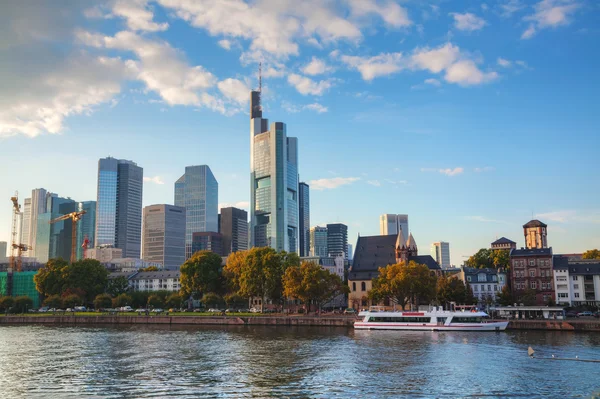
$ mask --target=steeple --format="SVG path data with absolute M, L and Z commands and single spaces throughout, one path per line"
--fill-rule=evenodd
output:
M 409 250 L 409 256 L 417 256 L 418 254 L 418 250 L 416 242 L 411 232 L 409 235 L 409 238 L 407 242 L 408 252 Z
M 399 231 L 396 242 L 396 248 L 397 250 L 401 249 L 406 248 L 406 240 L 401 227 L 399 227 Z

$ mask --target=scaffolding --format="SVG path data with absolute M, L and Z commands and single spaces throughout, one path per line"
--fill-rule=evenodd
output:
M 16 272 L 12 273 L 12 297 L 23 296 L 29 296 L 33 301 L 33 308 L 40 308 L 40 296 L 35 286 L 34 277 L 37 273 L 37 271 L 27 271 L 23 272 Z M 0 296 L 6 296 L 8 293 L 8 281 L 9 277 L 7 272 L 0 272 Z

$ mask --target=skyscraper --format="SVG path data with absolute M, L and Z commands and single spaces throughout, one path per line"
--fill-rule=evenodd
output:
M 37 219 L 39 215 L 47 212 L 47 198 L 49 194 L 44 188 L 32 189 L 31 198 L 24 198 L 21 243 L 30 246 L 30 250 L 23 253 L 29 256 L 34 256 L 37 237 L 37 226 L 38 224 Z
M 185 262 L 185 243 L 186 221 L 186 213 L 185 208 L 166 204 L 146 206 L 143 211 L 143 261 L 158 262 L 167 270 L 178 270 L 181 265 Z
M 97 202 L 95 201 L 85 201 L 78 204 L 78 211 L 84 211 L 86 212 L 77 224 L 77 239 L 76 237 L 77 247 L 76 252 L 78 261 L 79 260 L 83 259 L 83 248 L 82 246 L 86 237 L 89 241 L 88 248 L 93 248 L 95 239 L 96 214 Z
M 285 250 L 289 252 L 298 252 L 299 207 L 298 202 L 298 148 L 297 138 L 287 137 L 286 126 L 283 122 L 274 122 L 268 128 L 268 120 L 262 118 L 262 109 L 260 103 L 260 91 L 252 91 L 250 101 L 250 136 L 251 200 L 250 204 L 251 246 L 261 247 L 268 246 L 278 250 Z
M 398 235 L 400 226 L 405 236 L 409 235 L 408 215 L 404 214 L 384 214 L 380 216 L 380 235 Z
M 3 263 L 8 258 L 7 247 L 7 242 L 3 241 L 0 241 L 0 259 Z
M 223 257 L 223 236 L 221 233 L 213 232 L 195 232 L 192 236 L 192 252 L 195 253 L 199 251 L 206 250 L 213 252 Z
M 309 189 L 309 185 L 303 182 L 299 183 L 299 242 L 300 256 L 309 256 L 310 246 L 310 208 Z
M 347 236 L 348 227 L 344 224 L 338 223 L 333 224 L 327 224 L 327 244 L 328 256 L 334 257 L 342 255 L 346 259 L 348 258 L 347 247 L 348 243 Z
M 95 246 L 110 245 L 123 250 L 123 257 L 140 258 L 141 250 L 142 195 L 143 189 L 143 169 L 131 161 L 109 157 L 100 159 L 98 165 L 97 202 L 96 215 Z
M 450 257 L 449 242 L 434 242 L 431 247 L 431 255 L 442 268 L 449 268 L 451 265 Z
M 23 203 L 21 225 L 21 237 L 20 242 L 21 244 L 30 245 L 29 240 L 30 229 L 31 213 L 31 198 L 25 198 Z M 33 251 L 29 252 L 26 250 L 22 252 L 22 256 L 27 256 L 34 253 Z M 3 256 L 0 251 L 0 257 Z
M 175 206 L 183 207 L 186 211 L 186 260 L 192 255 L 192 234 L 198 232 L 218 232 L 218 183 L 211 170 L 207 165 L 201 165 L 197 166 L 189 166 L 185 168 L 185 173 L 175 182 L 174 189 L 174 200 Z
M 35 250 L 35 256 L 40 263 L 44 263 L 53 258 L 62 258 L 70 261 L 72 240 L 72 221 L 69 219 L 51 224 L 50 221 L 60 216 L 77 211 L 78 203 L 69 198 L 58 197 L 58 195 L 53 193 L 46 193 L 46 212 L 38 214 L 37 218 Z
M 223 256 L 228 256 L 230 253 L 248 249 L 248 232 L 247 211 L 233 207 L 221 208 L 219 232 L 222 234 Z
M 316 226 L 310 229 L 310 256 L 316 256 L 325 257 L 329 256 L 328 253 L 328 248 L 327 246 L 328 242 L 327 227 Z

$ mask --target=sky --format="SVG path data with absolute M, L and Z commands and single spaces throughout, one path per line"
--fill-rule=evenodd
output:
M 449 241 L 452 263 L 459 265 L 469 256 L 503 235 L 524 246 L 522 225 L 534 217 L 548 224 L 548 242 L 556 253 L 576 253 L 600 246 L 599 65 L 600 57 L 600 4 L 590 0 L 497 1 L 287 0 L 120 0 L 101 2 L 25 0 L 0 3 L 0 200 L 0 241 L 10 239 L 11 197 L 18 190 L 21 200 L 38 187 L 81 201 L 96 199 L 97 159 L 108 156 L 132 160 L 144 168 L 144 205 L 173 202 L 173 185 L 188 165 L 208 164 L 219 182 L 219 204 L 249 208 L 249 90 L 258 87 L 258 65 L 261 61 L 264 117 L 287 123 L 287 135 L 299 138 L 299 177 L 311 186 L 311 226 L 339 222 L 349 225 L 349 244 L 355 244 L 358 235 L 379 235 L 379 214 L 406 213 L 421 255 L 429 253 L 432 241 Z

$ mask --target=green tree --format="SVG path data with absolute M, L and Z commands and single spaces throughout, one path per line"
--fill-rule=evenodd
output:
M 490 252 L 490 259 L 492 264 L 494 268 L 502 268 L 506 270 L 510 270 L 510 251 L 505 249 L 496 249 Z
M 25 313 L 30 309 L 32 309 L 33 305 L 33 299 L 28 296 L 18 296 L 14 298 L 14 309 L 15 313 Z
M 320 306 L 334 298 L 335 296 L 348 292 L 348 288 L 338 276 L 324 269 L 319 265 L 313 262 L 304 262 L 299 266 L 289 266 L 285 272 L 283 279 L 283 292 L 286 297 L 299 299 L 308 306 L 307 312 L 310 312 L 311 304 L 314 303 Z
M 63 300 L 61 296 L 59 295 L 52 295 L 48 297 L 43 301 L 44 305 L 49 307 L 50 308 L 59 309 L 63 307 Z
M 505 285 L 501 291 L 501 292 L 497 294 L 496 299 L 499 304 L 503 306 L 512 306 L 515 302 L 514 298 L 512 294 L 512 293 L 507 285 Z
M 248 299 L 241 296 L 236 293 L 230 293 L 226 295 L 225 295 L 223 299 L 224 299 L 227 306 L 231 308 L 238 308 L 242 307 L 247 306 L 248 302 Z
M 113 299 L 113 307 L 118 308 L 126 306 L 131 306 L 132 302 L 132 298 L 130 295 L 126 294 L 121 294 L 119 295 Z
M 84 259 L 73 263 L 66 268 L 65 283 L 64 289 L 76 289 L 84 291 L 84 300 L 90 304 L 97 295 L 103 293 L 107 284 L 108 271 L 106 269 L 100 262 L 94 259 Z
M 401 263 L 379 268 L 379 275 L 372 280 L 372 288 L 368 296 L 375 301 L 381 301 L 387 298 L 395 299 L 399 305 L 401 305 L 403 310 L 409 302 L 417 306 L 422 302 L 429 302 L 435 298 L 437 278 L 429 269 L 426 265 L 418 264 L 412 260 L 407 264 Z
M 150 294 L 151 293 L 139 291 L 134 291 L 129 294 L 127 294 L 131 296 L 132 301 L 130 306 L 137 309 L 140 308 L 146 308 Z
M 38 292 L 47 297 L 54 295 L 61 295 L 65 288 L 65 277 L 67 273 L 68 263 L 60 257 L 55 259 L 50 259 L 44 267 L 40 268 L 38 272 L 34 277 L 34 281 Z
M 148 297 L 148 307 L 151 308 L 160 308 L 164 306 L 164 301 L 162 297 L 156 294 L 153 294 Z
M 223 299 L 217 294 L 212 292 L 207 292 L 209 293 L 204 294 L 202 298 L 202 303 L 203 303 L 205 307 L 214 307 L 218 306 L 223 303 Z
M 520 298 L 520 303 L 521 303 L 526 306 L 532 306 L 536 304 L 536 290 L 532 289 L 526 289 Z
M 166 299 L 166 305 L 170 308 L 178 308 L 182 307 L 182 304 L 184 300 L 182 296 L 178 293 L 171 293 Z
M 78 295 L 74 294 L 70 294 L 62 298 L 63 302 L 63 306 L 67 308 L 73 308 L 76 306 L 82 305 L 83 301 L 83 299 Z
M 110 295 L 105 293 L 96 296 L 94 300 L 94 306 L 97 311 L 104 309 L 110 308 L 112 305 L 112 299 Z
M 128 279 L 124 276 L 120 276 L 113 279 L 109 279 L 107 285 L 106 292 L 112 296 L 115 297 L 121 294 L 127 293 L 130 288 Z
M 490 268 L 494 266 L 491 255 L 493 250 L 483 248 L 469 258 L 465 263 L 468 266 L 474 268 Z
M 181 266 L 180 271 L 181 275 L 180 280 L 182 293 L 187 296 L 194 293 L 221 292 L 223 285 L 223 279 L 221 271 L 222 258 L 214 252 L 203 250 L 195 253 Z
M 600 259 L 600 250 L 596 249 L 592 249 L 583 253 L 582 257 L 584 258 L 582 259 Z
M 4 296 L 0 297 L 0 311 L 3 312 L 8 312 L 14 305 L 14 298 L 10 296 Z
M 459 304 L 466 304 L 467 302 L 469 293 L 467 287 L 463 281 L 454 276 L 449 276 L 447 277 L 440 277 L 437 281 L 437 291 L 436 298 L 440 304 L 448 304 L 452 302 Z
M 478 303 L 478 299 L 474 294 L 472 289 L 469 283 L 467 281 L 466 284 L 466 293 L 465 304 L 470 305 L 475 305 Z

